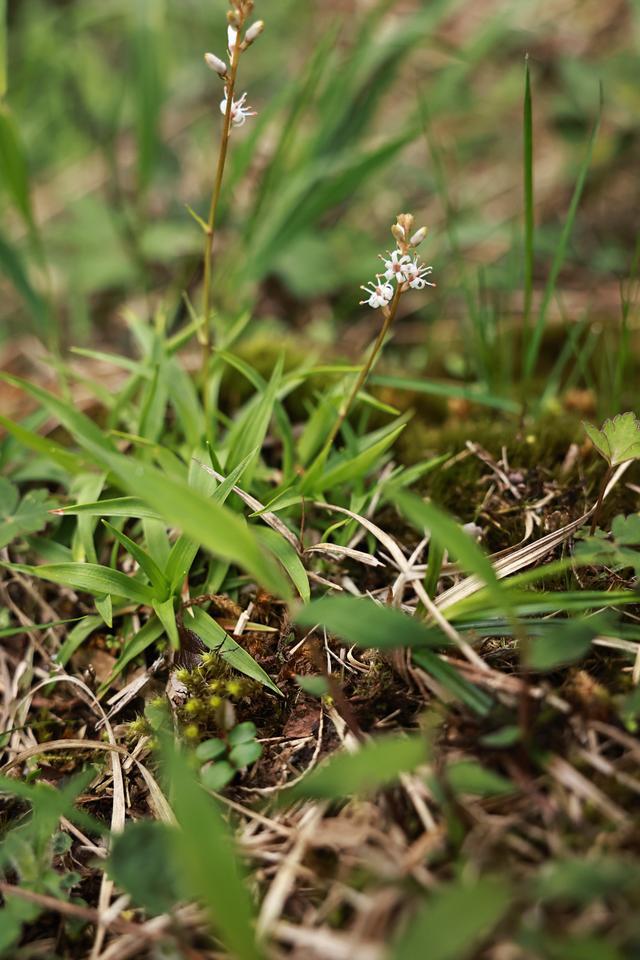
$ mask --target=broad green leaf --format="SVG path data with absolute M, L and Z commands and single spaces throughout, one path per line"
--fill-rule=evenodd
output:
M 538 875 L 536 883 L 536 895 L 545 902 L 557 900 L 583 904 L 588 904 L 602 897 L 619 897 L 630 889 L 636 888 L 640 882 L 640 871 L 637 861 L 622 857 L 607 856 L 600 854 L 591 858 L 574 858 L 558 859 L 546 864 Z
M 20 501 L 18 489 L 6 478 L 0 476 L 0 548 L 4 547 L 18 537 L 30 533 L 43 529 L 51 518 L 49 511 L 52 503 L 48 500 L 48 490 L 35 490 L 28 492 Z
M 460 881 L 439 888 L 429 894 L 426 901 L 393 953 L 393 960 L 414 960 L 425 955 L 425 945 L 428 945 L 428 960 L 462 960 L 475 955 L 476 948 L 492 931 L 510 907 L 512 896 L 512 888 L 506 880 L 486 876 L 481 879 L 469 882 Z
M 12 569 L 77 590 L 100 596 L 111 594 L 118 597 L 124 597 L 136 603 L 147 605 L 151 605 L 154 599 L 153 590 L 148 586 L 122 572 L 98 565 L 86 563 L 71 563 L 45 564 L 36 566 L 20 564 L 0 563 L 5 568 Z
M 628 412 L 605 421 L 601 430 L 584 421 L 583 425 L 585 430 L 596 448 L 609 463 L 613 467 L 630 460 L 640 459 L 640 422 L 633 413 Z
M 264 670 L 256 662 L 253 657 L 238 644 L 212 617 L 199 607 L 193 606 L 193 617 L 189 619 L 188 626 L 202 641 L 208 648 L 214 651 L 220 656 L 232 667 L 239 672 L 259 682 L 278 695 L 282 695 L 279 689 Z
M 253 909 L 247 886 L 240 867 L 241 859 L 234 846 L 231 834 L 214 800 L 205 793 L 196 780 L 186 756 L 177 750 L 166 733 L 160 739 L 166 781 L 171 793 L 170 800 L 180 829 L 175 837 L 173 857 L 174 871 L 190 896 L 204 904 L 215 929 L 233 956 L 239 960 L 260 960 L 261 952 L 256 944 L 253 929 Z
M 334 755 L 325 763 L 311 773 L 282 797 L 283 801 L 305 797 L 320 799 L 336 799 L 356 794 L 362 795 L 374 792 L 391 784 L 403 773 L 410 772 L 428 762 L 430 751 L 426 737 L 419 735 L 380 737 L 365 744 L 355 753 L 342 752 Z
M 114 837 L 111 851 L 106 864 L 111 879 L 122 889 L 130 894 L 134 903 L 154 915 L 170 912 L 181 898 L 183 892 L 180 885 L 181 871 L 176 869 L 173 855 L 175 847 L 175 829 L 163 823 L 143 820 L 126 825 L 124 832 Z

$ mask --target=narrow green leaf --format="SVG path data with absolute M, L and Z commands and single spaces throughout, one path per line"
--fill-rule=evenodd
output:
M 164 628 L 157 616 L 152 616 L 142 628 L 128 642 L 124 648 L 110 676 L 99 688 L 98 696 L 101 697 L 130 662 L 139 656 L 164 633 Z
M 33 224 L 29 185 L 29 175 L 26 157 L 15 122 L 6 105 L 0 104 L 0 181 L 9 194 L 13 202 L 31 229 Z
M 85 461 L 75 453 L 67 450 L 56 442 L 41 436 L 6 417 L 0 413 L 0 425 L 21 444 L 60 466 L 71 475 L 86 471 L 87 465 Z
M 166 475 L 150 464 L 119 454 L 104 437 L 100 429 L 86 417 L 53 395 L 26 381 L 4 375 L 5 379 L 33 396 L 54 414 L 101 466 L 112 471 L 120 487 L 135 496 L 141 497 L 163 517 L 168 524 L 180 527 L 184 533 L 218 556 L 236 563 L 254 576 L 259 582 L 277 595 L 287 598 L 290 593 L 286 579 L 266 561 L 255 537 L 244 521 L 226 508 L 215 503 L 190 488 L 187 482 Z
M 310 587 L 307 573 L 298 555 L 292 545 L 276 530 L 267 527 L 256 529 L 255 534 L 264 545 L 278 560 L 292 581 L 298 593 L 306 604 L 310 599 Z
M 59 508 L 52 512 L 61 515 L 78 515 L 85 514 L 95 517 L 103 517 L 107 516 L 114 517 L 159 519 L 159 514 L 153 511 L 140 499 L 136 497 L 121 497 L 94 502 L 73 504 Z
M 153 608 L 164 628 L 170 641 L 171 645 L 174 649 L 179 649 L 180 643 L 176 618 L 173 597 L 163 601 L 154 601 Z
M 594 145 L 599 131 L 602 109 L 602 89 L 600 89 L 599 103 L 597 116 L 591 132 L 586 152 L 580 168 L 570 205 L 556 250 L 534 330 L 528 344 L 525 360 L 525 377 L 530 379 L 535 369 L 546 324 L 548 310 L 554 295 L 559 274 L 565 259 L 568 246 L 592 157 Z
M 169 592 L 169 581 L 149 554 L 141 548 L 138 544 L 107 521 L 103 520 L 103 524 L 138 564 L 153 586 L 159 600 L 165 600 Z
M 56 662 L 62 666 L 66 665 L 76 651 L 93 631 L 97 629 L 102 625 L 103 620 L 102 616 L 90 615 L 81 619 L 79 623 L 70 631 L 55 657 Z
M 405 492 L 399 492 L 392 495 L 391 499 L 395 501 L 403 513 L 415 526 L 431 533 L 432 538 L 451 553 L 466 572 L 477 576 L 485 583 L 488 594 L 496 605 L 507 610 L 510 603 L 506 592 L 500 583 L 491 563 L 478 545 L 461 527 L 455 520 L 432 503 L 424 501 L 415 495 Z
M 287 800 L 305 797 L 319 799 L 336 799 L 356 794 L 361 795 L 370 793 L 383 788 L 394 782 L 400 774 L 409 772 L 428 762 L 430 751 L 424 735 L 417 734 L 405 737 L 401 736 L 380 737 L 364 745 L 355 753 L 339 753 L 306 777 L 281 799 Z
M 98 565 L 87 563 L 64 563 L 33 566 L 28 565 L 0 562 L 0 566 L 10 569 L 14 569 L 32 576 L 95 595 L 100 596 L 111 594 L 118 597 L 124 597 L 136 603 L 150 605 L 154 599 L 153 590 L 148 586 L 122 572 Z
M 188 622 L 188 626 L 202 641 L 208 648 L 214 651 L 220 656 L 232 667 L 239 672 L 259 682 L 276 694 L 282 696 L 281 692 L 265 671 L 257 663 L 252 656 L 239 645 L 212 617 L 199 607 L 193 606 L 193 615 Z
M 311 489 L 319 493 L 333 489 L 343 483 L 351 483 L 363 476 L 372 469 L 379 464 L 381 457 L 393 444 L 397 438 L 404 429 L 406 424 L 401 424 L 379 440 L 352 457 L 341 457 L 339 462 L 333 465 L 329 462 L 319 478 L 315 479 L 311 469 L 303 480 L 301 486 L 302 494 L 309 493 Z
M 112 599 L 111 595 L 108 594 L 101 598 L 96 596 L 95 605 L 97 610 L 107 627 L 112 628 L 113 624 L 113 616 Z
M 175 869 L 191 896 L 201 901 L 206 907 L 214 927 L 236 960 L 260 960 L 261 953 L 256 944 L 253 931 L 253 913 L 247 885 L 240 869 L 241 860 L 234 846 L 230 832 L 215 802 L 205 793 L 197 782 L 186 757 L 177 750 L 166 734 L 160 739 L 166 779 L 171 791 L 171 802 L 179 827 L 179 833 L 175 840 L 174 855 Z
M 534 193 L 533 170 L 533 137 L 532 104 L 529 58 L 527 54 L 525 62 L 525 88 L 523 110 L 523 172 L 525 215 L 524 238 L 524 334 L 523 341 L 526 346 L 528 342 L 531 317 L 531 309 L 533 285 L 534 251 Z

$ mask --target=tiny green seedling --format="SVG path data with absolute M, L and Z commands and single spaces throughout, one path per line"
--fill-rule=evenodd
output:
M 227 734 L 226 739 L 214 738 L 202 742 L 195 751 L 197 759 L 204 762 L 200 772 L 201 780 L 204 786 L 211 790 L 219 791 L 229 784 L 237 772 L 257 761 L 262 756 L 262 745 L 255 740 L 257 732 L 256 725 L 249 721 L 237 725 Z
M 608 468 L 603 479 L 593 514 L 591 529 L 591 535 L 594 534 L 606 488 L 616 467 L 622 464 L 633 460 L 640 459 L 640 421 L 633 412 L 627 412 L 605 421 L 601 430 L 588 423 L 583 423 L 584 429 L 597 450 L 608 463 Z

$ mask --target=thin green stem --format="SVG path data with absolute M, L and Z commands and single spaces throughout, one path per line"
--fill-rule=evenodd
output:
M 594 509 L 590 531 L 590 536 L 593 536 L 595 533 L 606 489 L 614 470 L 613 466 L 608 466 L 607 470 L 603 478 L 600 488 L 597 501 Z
M 403 289 L 401 283 L 397 288 L 393 299 L 387 311 L 383 324 L 375 342 L 369 358 L 362 368 L 350 393 L 342 405 L 337 419 L 324 445 L 321 456 L 325 455 L 331 448 L 359 393 L 366 381 L 382 348 L 386 336 L 395 318 Z
M 212 342 L 210 318 L 211 302 L 213 248 L 219 202 L 228 152 L 232 118 L 232 109 L 241 49 L 241 34 L 243 23 L 238 30 L 231 60 L 230 73 L 225 85 L 226 95 L 226 105 L 215 179 L 211 199 L 203 255 L 203 324 L 202 391 L 203 406 L 206 418 L 209 406 L 208 393 L 208 371 Z

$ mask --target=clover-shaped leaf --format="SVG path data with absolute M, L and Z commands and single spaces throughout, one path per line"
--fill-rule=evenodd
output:
M 44 490 L 30 491 L 20 502 L 18 489 L 6 478 L 0 477 L 0 548 L 4 547 L 19 536 L 38 531 L 45 527 L 50 518 L 49 510 L 52 505 L 48 499 L 48 492 Z
M 584 428 L 595 447 L 609 463 L 612 468 L 629 460 L 640 459 L 640 422 L 633 413 L 628 412 L 605 421 L 601 430 L 588 423 L 583 423 Z

